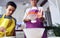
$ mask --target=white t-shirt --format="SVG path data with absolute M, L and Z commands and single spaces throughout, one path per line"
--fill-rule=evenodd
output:
M 33 7 L 31 8 L 27 8 L 23 19 L 25 19 L 30 10 L 35 10 L 33 9 L 38 10 L 42 12 L 43 12 L 43 7 Z

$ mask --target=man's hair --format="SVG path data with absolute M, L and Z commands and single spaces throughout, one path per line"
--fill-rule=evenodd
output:
M 6 6 L 7 9 L 9 5 L 13 6 L 16 10 L 17 6 L 16 5 L 13 1 L 9 1 Z
M 39 2 L 39 0 L 36 1 Z

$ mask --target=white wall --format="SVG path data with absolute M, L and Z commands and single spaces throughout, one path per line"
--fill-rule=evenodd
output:
M 18 7 L 17 8 L 14 14 L 13 15 L 17 20 L 17 22 L 22 22 L 23 16 L 24 18 L 25 11 L 27 8 L 25 5 L 21 4 L 17 4 Z
M 60 25 L 60 14 L 58 5 L 57 1 L 59 0 L 48 0 L 49 4 L 50 12 L 51 12 L 52 22 L 54 24 L 59 23 Z

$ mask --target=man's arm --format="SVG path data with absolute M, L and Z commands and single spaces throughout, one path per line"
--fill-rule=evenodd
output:
M 6 17 L 4 17 L 4 19 L 2 19 L 4 21 L 0 24 L 0 27 L 1 29 L 0 29 L 0 36 L 4 36 L 4 31 L 3 30 L 5 29 L 6 30 L 7 29 L 7 25 L 9 25 L 11 21 L 12 20 Z M 2 28 L 2 27 L 4 27 Z M 3 28 L 5 28 L 3 29 Z
M 16 35 L 15 32 L 16 23 L 16 19 L 14 18 L 12 18 L 13 21 L 10 26 L 6 29 L 6 33 L 8 34 L 5 35 L 10 36 L 15 36 Z

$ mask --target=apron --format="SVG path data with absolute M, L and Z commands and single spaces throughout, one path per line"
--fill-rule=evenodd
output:
M 15 21 L 12 16 L 12 19 L 8 19 L 3 17 L 6 15 L 3 15 L 0 19 L 0 26 L 2 26 L 6 29 L 6 36 L 14 36 L 15 32 L 15 24 L 16 26 Z M 4 32 L 0 32 L 0 37 L 4 36 L 5 34 Z
M 36 23 L 31 23 L 31 21 L 26 22 L 26 28 L 44 28 L 43 22 L 38 18 L 34 19 L 36 20 Z M 35 10 L 31 10 L 28 12 L 28 16 L 30 14 L 37 14 L 38 12 L 38 10 L 33 9 Z M 47 31 L 45 30 L 43 34 L 42 38 L 47 38 Z M 25 36 L 25 38 L 26 38 L 26 37 Z
M 26 22 L 26 28 L 44 28 L 43 23 L 39 18 L 34 19 L 37 21 L 35 23 L 31 23 L 31 21 Z M 39 10 L 33 9 L 35 10 L 30 10 L 27 15 L 27 16 L 31 14 L 33 14 L 37 15 L 38 11 Z

